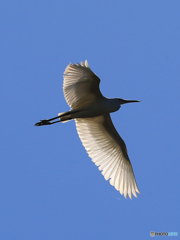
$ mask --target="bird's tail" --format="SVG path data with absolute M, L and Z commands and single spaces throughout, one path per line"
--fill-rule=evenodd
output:
M 63 112 L 58 114 L 60 121 L 64 123 L 69 121 L 73 119 L 71 116 L 70 111 L 66 112 Z

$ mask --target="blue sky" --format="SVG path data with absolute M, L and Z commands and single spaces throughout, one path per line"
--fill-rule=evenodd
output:
M 0 175 L 0 239 L 7 240 L 14 239 L 22 240 L 91 239 L 124 239 L 150 239 L 150 231 L 163 232 L 180 232 L 179 188 L 180 176 L 179 171 L 180 165 L 179 126 L 180 52 L 180 2 L 163 0 L 139 1 L 130 0 L 126 1 L 63 1 L 33 1 L 10 1 L 1 1 L 0 16 L 1 47 L 0 52 L 1 91 L 0 98 L 1 102 Z M 59 123 L 51 126 L 35 127 L 34 123 L 42 119 L 53 117 L 69 108 L 64 98 L 62 88 L 64 70 L 70 62 L 75 63 L 87 59 L 91 68 L 101 79 L 101 91 L 105 97 L 118 97 L 128 99 L 139 99 L 142 103 L 126 104 L 117 112 L 112 114 L 114 125 L 126 143 L 137 181 L 141 194 L 131 200 L 123 197 L 105 180 L 87 154 L 80 141 L 76 131 L 74 121 L 63 124 Z

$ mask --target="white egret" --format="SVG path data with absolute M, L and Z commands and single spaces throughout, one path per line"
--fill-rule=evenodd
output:
M 96 74 L 92 72 L 86 59 L 85 63 L 81 62 L 81 64 L 69 64 L 65 70 L 64 75 L 63 90 L 66 101 L 71 108 L 71 110 L 63 113 L 59 113 L 57 117 L 41 121 L 35 124 L 35 126 L 50 125 L 59 122 L 64 122 L 75 119 L 77 131 L 82 142 L 89 156 L 96 165 L 99 166 L 99 169 L 106 180 L 110 179 L 110 184 L 116 188 L 126 199 L 128 194 L 131 199 L 133 194 L 136 198 L 137 196 L 136 192 L 140 193 L 138 188 L 136 182 L 131 163 L 130 161 L 125 143 L 116 130 L 111 120 L 110 113 L 118 111 L 122 104 L 133 102 L 140 102 L 137 100 L 124 100 L 120 98 L 109 99 L 104 97 L 101 93 L 99 87 L 100 80 Z M 51 122 L 58 118 L 61 120 Z

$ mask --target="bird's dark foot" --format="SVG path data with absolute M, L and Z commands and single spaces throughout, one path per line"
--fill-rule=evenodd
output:
M 54 124 L 48 120 L 41 120 L 41 121 L 36 123 L 35 126 L 39 126 L 48 125 Z

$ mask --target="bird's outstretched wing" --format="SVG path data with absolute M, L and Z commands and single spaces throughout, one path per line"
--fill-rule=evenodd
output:
M 140 193 L 137 186 L 131 163 L 129 159 L 125 143 L 116 130 L 112 122 L 111 118 L 109 114 L 93 118 L 89 118 L 75 119 L 77 131 L 84 147 L 92 160 L 99 168 L 99 169 L 106 180 L 110 179 L 110 184 L 114 186 L 126 199 L 127 193 L 131 199 L 133 194 L 136 198 L 137 196 L 136 192 Z
M 81 62 L 81 66 L 80 64 L 69 64 L 65 70 L 64 75 L 63 90 L 65 98 L 69 106 L 73 109 L 74 109 L 83 105 L 97 100 L 103 97 L 99 89 L 99 87 L 100 79 L 93 73 L 89 67 L 87 60 L 86 59 L 85 63 Z

